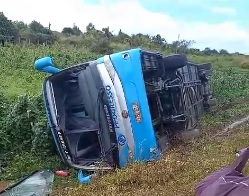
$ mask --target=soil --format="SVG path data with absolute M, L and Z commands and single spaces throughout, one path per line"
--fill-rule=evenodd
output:
M 5 181 L 0 181 L 0 191 L 1 191 L 8 187 L 9 183 Z

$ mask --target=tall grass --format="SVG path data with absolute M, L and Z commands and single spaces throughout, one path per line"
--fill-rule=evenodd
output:
M 46 55 L 50 55 L 55 59 L 55 64 L 61 67 L 95 59 L 104 54 L 97 54 L 90 52 L 84 48 L 77 48 L 70 46 L 56 44 L 50 47 L 44 46 L 24 46 L 11 46 L 0 49 L 0 89 L 4 98 L 1 105 L 4 105 L 0 121 L 4 123 L 0 128 L 0 145 L 5 146 L 0 148 L 0 154 L 2 149 L 7 149 L 12 150 L 12 148 L 22 143 L 24 139 L 27 140 L 26 136 L 32 138 L 31 148 L 35 144 L 36 148 L 45 148 L 49 147 L 48 142 L 51 142 L 46 133 L 46 126 L 45 113 L 42 107 L 36 108 L 37 104 L 43 105 L 39 96 L 41 92 L 42 83 L 46 74 L 35 71 L 33 65 L 35 59 Z M 240 65 L 244 61 L 244 57 L 237 57 L 215 56 L 189 56 L 190 60 L 196 63 L 210 62 L 214 65 L 214 70 L 212 84 L 214 96 L 218 98 L 220 104 L 227 103 L 241 97 L 249 96 L 248 88 L 249 84 L 248 70 Z M 40 158 L 35 156 L 30 147 L 26 152 L 31 153 L 30 157 L 33 161 L 34 166 L 47 165 L 40 163 Z M 127 48 L 127 46 L 111 44 L 116 52 L 121 48 Z M 11 167 L 7 168 L 7 176 L 11 176 Z M 12 142 L 6 141 L 6 138 L 11 139 L 12 136 L 16 139 Z M 14 154 L 14 158 L 19 155 L 25 152 L 21 152 Z M 22 165 L 26 163 L 18 163 L 14 166 Z M 18 177 L 16 171 L 12 177 Z M 19 98 L 16 97 L 24 94 L 28 94 Z M 27 114 L 32 114 L 32 120 Z M 3 177 L 6 173 L 2 173 L 0 176 Z M 18 158 L 14 161 L 24 160 Z M 48 161 L 44 158 L 45 163 Z M 26 170 L 31 171 L 32 168 Z

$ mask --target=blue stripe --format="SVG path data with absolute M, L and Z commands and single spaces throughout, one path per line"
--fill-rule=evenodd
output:
M 104 63 L 104 57 L 101 57 L 96 60 L 98 64 Z
M 135 148 L 134 157 L 136 161 L 144 161 L 158 158 L 159 150 L 155 147 L 157 147 L 156 140 L 151 118 L 145 87 L 143 78 L 141 62 L 141 49 L 133 49 L 126 51 L 117 53 L 110 55 L 111 60 L 118 75 L 121 81 L 125 95 L 127 103 L 128 110 L 130 115 L 132 125 L 135 144 Z M 132 107 L 132 103 L 138 103 L 142 117 L 142 121 L 140 123 L 136 122 Z M 150 152 L 152 148 L 156 148 L 157 155 Z M 129 53 L 129 58 L 124 59 L 123 56 L 124 53 Z

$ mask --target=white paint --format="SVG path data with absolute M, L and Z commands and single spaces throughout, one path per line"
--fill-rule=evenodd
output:
M 127 104 L 126 102 L 124 93 L 122 85 L 117 73 L 114 68 L 112 63 L 108 55 L 104 56 L 104 62 L 106 69 L 108 72 L 113 83 L 114 87 L 116 91 L 117 97 L 120 104 L 120 110 L 122 111 L 124 110 L 128 112 Z M 130 118 L 128 115 L 128 118 L 122 118 L 124 124 L 125 130 L 127 136 L 127 140 L 129 148 L 133 156 L 134 154 L 134 149 L 135 151 L 134 143 L 134 139 L 132 127 Z
M 112 81 L 105 67 L 105 64 L 103 63 L 99 64 L 98 63 L 97 68 L 98 70 L 104 86 L 105 87 L 109 85 L 111 88 L 111 90 L 113 98 L 115 105 L 116 114 L 119 127 L 120 128 L 115 128 L 114 126 L 117 136 L 118 134 L 118 136 L 122 134 L 127 138 L 127 136 L 125 130 L 124 122 L 123 122 L 121 114 L 120 105 L 115 88 L 113 85 Z M 127 145 L 127 140 L 124 145 L 120 146 L 118 143 L 119 147 L 120 154 Z

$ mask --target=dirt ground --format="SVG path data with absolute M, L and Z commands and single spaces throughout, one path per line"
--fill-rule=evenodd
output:
M 6 187 L 10 184 L 8 182 L 4 181 L 0 181 L 0 191 L 5 190 L 3 189 L 8 188 Z

